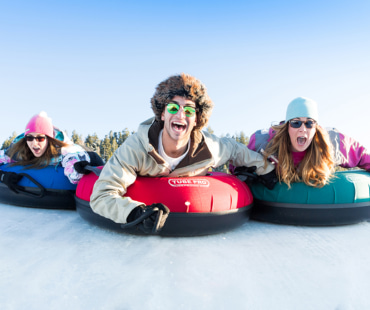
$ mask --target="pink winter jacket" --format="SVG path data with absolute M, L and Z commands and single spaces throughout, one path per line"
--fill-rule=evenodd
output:
M 357 167 L 365 170 L 370 171 L 370 154 L 368 150 L 354 139 L 343 134 L 339 132 L 334 128 L 326 129 L 329 135 L 333 148 L 334 152 L 335 164 L 344 168 L 352 168 Z M 249 149 L 259 152 L 266 149 L 267 144 L 272 140 L 275 135 L 275 131 L 271 128 L 269 130 L 265 129 L 256 131 L 251 137 L 248 146 Z

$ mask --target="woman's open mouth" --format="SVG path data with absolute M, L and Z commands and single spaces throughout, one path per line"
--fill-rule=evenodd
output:
M 297 140 L 297 144 L 300 146 L 302 146 L 306 143 L 307 139 L 306 137 L 298 137 Z

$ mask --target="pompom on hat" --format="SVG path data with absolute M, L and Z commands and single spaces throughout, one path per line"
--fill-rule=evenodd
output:
M 286 113 L 286 122 L 294 118 L 301 117 L 305 117 L 310 118 L 318 122 L 318 111 L 317 104 L 314 100 L 304 97 L 298 97 L 289 103 Z
M 25 135 L 29 133 L 37 133 L 44 134 L 52 138 L 54 137 L 54 130 L 51 119 L 47 116 L 46 112 L 42 111 L 38 115 L 34 115 L 30 120 L 26 126 L 25 131 Z

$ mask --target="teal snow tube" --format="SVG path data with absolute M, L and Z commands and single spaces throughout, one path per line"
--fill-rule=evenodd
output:
M 362 170 L 349 170 L 347 171 L 336 172 L 330 183 L 321 188 L 316 188 L 308 186 L 301 182 L 291 184 L 290 190 L 285 183 L 278 183 L 273 190 L 269 190 L 261 184 L 254 184 L 250 186 L 254 199 L 254 206 L 251 212 L 251 219 L 267 222 L 283 224 L 311 226 L 331 226 L 352 224 L 370 220 L 370 173 Z

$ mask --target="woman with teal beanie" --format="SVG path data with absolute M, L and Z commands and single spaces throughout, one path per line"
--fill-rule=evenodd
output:
M 370 171 L 370 154 L 366 148 L 353 139 L 339 132 L 335 129 L 325 129 L 320 126 L 318 112 L 317 104 L 314 100 L 303 97 L 299 97 L 290 102 L 287 108 L 285 121 L 268 129 L 256 131 L 251 137 L 248 146 L 252 150 L 256 151 L 264 155 L 266 161 L 273 161 L 277 166 L 276 173 L 279 180 L 286 183 L 290 187 L 291 182 L 303 182 L 310 186 L 317 187 L 321 187 L 328 183 L 337 165 L 346 168 L 358 167 Z

